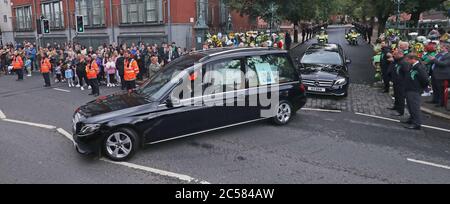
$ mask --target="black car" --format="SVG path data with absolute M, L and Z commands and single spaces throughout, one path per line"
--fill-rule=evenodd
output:
M 348 88 L 350 83 L 350 79 L 348 71 L 348 66 L 351 62 L 345 55 L 341 46 L 337 44 L 314 44 L 306 50 L 301 59 L 297 60 L 302 77 L 308 94 L 342 96 L 346 97 L 348 94 Z
M 305 89 L 300 76 L 287 52 L 270 48 L 222 48 L 192 53 L 181 57 L 173 61 L 138 89 L 131 93 L 119 93 L 99 98 L 77 109 L 73 118 L 73 136 L 77 151 L 82 154 L 86 154 L 101 151 L 104 155 L 112 160 L 121 161 L 129 159 L 140 146 L 147 144 L 153 144 L 262 120 L 271 119 L 278 125 L 284 125 L 288 123 L 297 111 L 305 105 L 306 101 Z M 273 99 L 273 103 L 267 103 L 263 96 Z

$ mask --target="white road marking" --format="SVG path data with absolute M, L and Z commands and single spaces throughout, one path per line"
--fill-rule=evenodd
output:
M 101 158 L 100 160 L 106 162 L 119 165 L 125 166 L 134 169 L 142 170 L 145 171 L 160 175 L 174 178 L 191 183 L 192 182 L 203 184 L 210 184 L 209 182 L 201 180 L 196 179 L 192 177 L 185 175 L 171 172 L 157 169 L 139 165 L 131 163 L 125 162 L 115 162 L 105 159 Z M 26 125 L 42 128 L 49 129 L 56 129 L 57 132 L 64 136 L 71 141 L 74 142 L 72 134 L 61 128 L 56 128 L 58 127 L 48 125 L 28 122 L 22 121 L 17 120 L 7 119 L 6 118 L 2 112 L 0 110 L 0 118 L 5 121 L 8 122 Z
M 3 119 L 4 121 L 14 123 L 26 125 L 31 126 L 47 129 L 54 130 L 52 129 L 56 129 L 56 127 L 54 126 L 42 124 L 29 122 L 16 120 L 8 119 Z
M 336 113 L 340 113 L 343 111 L 339 110 L 334 110 L 322 109 L 306 108 L 302 108 L 301 110 L 307 111 L 311 111 L 326 112 Z
M 371 115 L 360 113 L 355 113 L 355 114 L 368 117 L 380 119 L 389 121 L 394 122 L 400 123 L 400 120 L 393 119 L 384 117 Z M 448 129 L 441 128 L 427 125 L 422 125 L 423 129 L 424 128 L 432 129 L 445 132 L 449 132 L 450 134 L 450 130 Z
M 6 119 L 6 115 L 0 110 L 0 119 Z
M 162 170 L 157 169 L 139 165 L 131 163 L 125 162 L 117 162 L 111 161 L 107 159 L 103 158 L 100 159 L 100 160 L 105 162 L 114 164 L 119 165 L 125 166 L 134 169 L 136 169 L 164 176 L 175 178 L 183 181 L 200 183 L 201 184 L 210 184 L 209 182 L 196 179 L 191 177 L 187 175 L 180 174 Z
M 74 142 L 72 134 L 71 134 L 65 130 L 61 128 L 58 128 L 57 131 L 59 133 L 67 138 L 73 142 Z
M 64 92 L 70 93 L 71 91 L 63 89 L 55 88 L 52 89 L 54 90 Z
M 421 164 L 431 166 L 445 169 L 450 170 L 450 166 L 447 166 L 433 163 L 429 162 L 423 161 L 407 158 L 408 161 Z
M 400 123 L 400 120 L 393 119 L 379 116 L 372 115 L 361 113 L 355 113 L 355 114 L 363 116 L 375 118 L 389 121 L 393 122 L 397 122 Z

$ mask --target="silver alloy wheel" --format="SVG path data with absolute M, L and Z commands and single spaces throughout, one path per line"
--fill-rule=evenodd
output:
M 278 108 L 277 116 L 276 117 L 279 122 L 283 124 L 287 123 L 290 120 L 292 112 L 290 105 L 286 103 L 281 103 Z
M 120 132 L 115 132 L 108 137 L 106 141 L 106 150 L 109 155 L 113 157 L 118 159 L 122 159 L 126 157 L 131 153 L 133 146 L 131 138 L 127 134 Z

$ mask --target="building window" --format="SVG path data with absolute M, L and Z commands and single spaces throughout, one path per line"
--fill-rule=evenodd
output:
M 154 23 L 158 21 L 158 0 L 121 0 L 121 24 L 135 24 Z
M 31 6 L 26 6 L 22 7 L 18 7 L 15 9 L 16 19 L 16 30 L 21 31 L 33 30 L 32 29 L 32 19 Z
M 7 4 L 8 4 L 8 0 L 4 0 L 4 3 Z
M 62 7 L 62 2 L 60 1 L 53 1 L 55 2 L 43 3 L 41 5 L 42 11 L 42 15 L 47 19 L 50 21 L 50 27 L 52 28 L 61 29 L 59 28 L 64 28 L 64 15 Z
M 77 15 L 83 15 L 84 17 L 84 22 L 86 26 L 104 26 L 105 24 L 105 13 L 104 0 L 77 0 L 76 3 L 76 9 Z
M 7 15 L 5 15 L 3 16 L 4 22 L 5 23 L 7 23 Z

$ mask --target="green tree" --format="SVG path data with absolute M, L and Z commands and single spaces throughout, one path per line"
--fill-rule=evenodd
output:
M 230 8 L 237 11 L 242 15 L 247 15 L 254 18 L 259 17 L 263 19 L 268 22 L 274 17 L 278 17 L 279 7 L 281 4 L 281 0 L 225 0 L 225 4 Z M 275 12 L 271 12 L 271 9 L 273 5 L 275 8 Z
M 298 42 L 298 32 L 299 22 L 303 20 L 310 20 L 315 18 L 315 15 L 316 5 L 314 0 L 290 0 L 280 4 L 279 10 L 279 14 L 280 16 L 283 20 L 287 20 L 294 24 L 294 42 Z
M 437 9 L 442 7 L 445 0 L 406 0 L 405 3 L 406 11 L 411 14 L 411 21 L 413 21 L 416 25 L 420 19 L 420 16 L 422 12 L 428 11 L 432 9 Z

